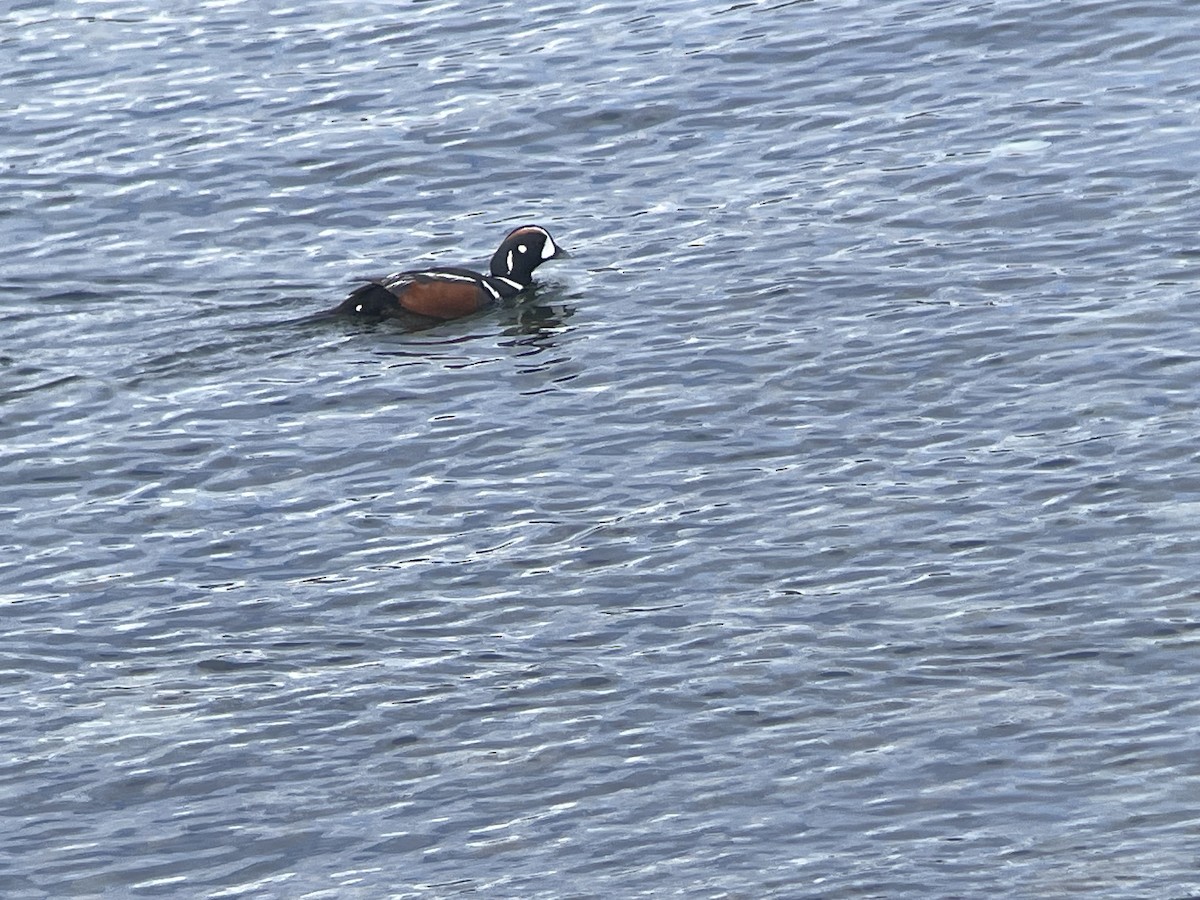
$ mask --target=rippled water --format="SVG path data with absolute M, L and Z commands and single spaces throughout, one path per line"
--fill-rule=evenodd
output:
M 1015 2 L 461 4 L 177 2 L 83 1 L 10 5 L 2 15 L 0 486 L 3 701 L 0 705 L 0 891 L 6 897 L 240 896 L 1183 897 L 1200 891 L 1198 519 L 1200 52 L 1195 3 Z M 340 299 L 355 280 L 426 261 L 482 263 L 508 228 L 529 220 L 546 224 L 574 258 L 543 268 L 541 288 L 521 303 L 419 332 L 345 322 L 293 324 Z

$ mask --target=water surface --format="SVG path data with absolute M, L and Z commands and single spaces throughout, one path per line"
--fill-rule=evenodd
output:
M 1183 897 L 1200 892 L 1194 850 L 1200 823 L 1197 476 L 1200 51 L 1192 3 L 599 3 L 592 6 L 357 2 L 273 10 L 252 2 L 80 2 L 12 6 L 0 18 L 5 69 L 0 226 L 0 600 L 4 605 L 0 881 L 5 897 L 614 897 Z M 482 264 L 510 226 L 543 223 L 574 257 L 542 268 L 540 288 L 517 304 L 415 333 L 384 325 L 293 322 L 340 299 L 357 279 L 425 262 Z

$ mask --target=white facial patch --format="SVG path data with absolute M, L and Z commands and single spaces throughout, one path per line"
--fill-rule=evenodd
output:
M 524 244 L 520 244 L 522 245 L 518 245 L 517 250 L 519 253 L 523 255 L 528 252 L 528 247 Z
M 542 249 L 541 258 L 544 260 L 551 258 L 555 254 L 557 249 L 549 235 L 547 233 L 545 243 Z

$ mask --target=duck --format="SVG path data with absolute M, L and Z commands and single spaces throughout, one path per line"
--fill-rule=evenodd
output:
M 357 317 L 378 320 L 393 318 L 410 320 L 443 321 L 470 315 L 501 301 L 515 297 L 533 285 L 533 273 L 544 262 L 570 256 L 553 238 L 547 229 L 539 225 L 530 224 L 518 226 L 507 233 L 492 257 L 487 274 L 460 267 L 434 267 L 397 272 L 368 282 L 354 289 L 344 301 L 324 315 Z

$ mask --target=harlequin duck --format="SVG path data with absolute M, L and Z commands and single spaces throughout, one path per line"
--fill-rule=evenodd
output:
M 509 232 L 491 259 L 489 274 L 485 275 L 465 268 L 439 267 L 395 273 L 358 287 L 339 306 L 329 311 L 328 315 L 348 315 L 378 319 L 387 318 L 446 320 L 471 314 L 502 299 L 512 298 L 531 285 L 534 270 L 546 260 L 567 257 L 567 253 L 556 244 L 546 229 L 536 225 L 524 225 Z

